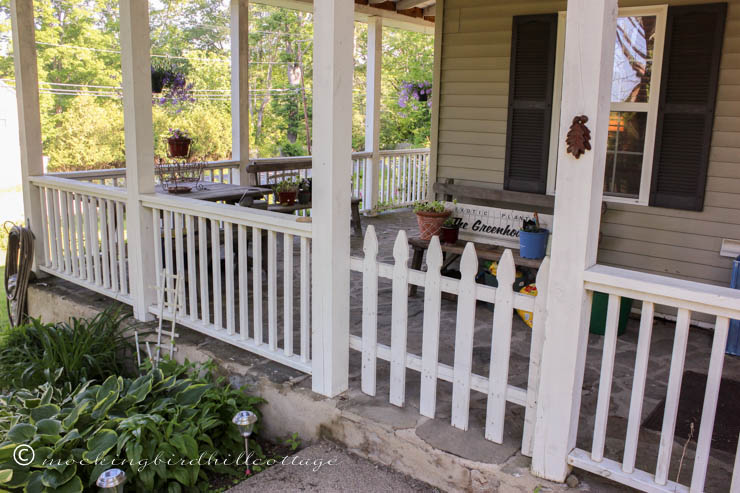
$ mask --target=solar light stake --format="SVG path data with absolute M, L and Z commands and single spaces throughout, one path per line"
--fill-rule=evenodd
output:
M 98 478 L 96 484 L 100 489 L 101 492 L 106 493 L 123 493 L 126 476 L 122 470 L 115 468 L 104 471 Z
M 245 440 L 245 450 L 247 467 L 249 467 L 248 460 L 249 462 L 249 445 L 248 443 L 249 437 L 252 433 L 257 420 L 256 414 L 250 411 L 243 410 L 245 411 L 239 411 L 233 418 L 232 422 L 237 425 L 239 432 Z M 249 468 L 247 472 L 249 474 Z

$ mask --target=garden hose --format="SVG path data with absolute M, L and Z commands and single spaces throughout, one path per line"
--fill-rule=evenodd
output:
M 30 229 L 16 225 L 7 221 L 4 226 L 8 235 L 8 248 L 6 262 L 4 284 L 7 300 L 7 309 L 11 326 L 14 327 L 22 323 L 26 315 L 26 305 L 27 289 L 32 269 L 34 256 L 34 236 Z M 12 226 L 8 231 L 8 225 Z

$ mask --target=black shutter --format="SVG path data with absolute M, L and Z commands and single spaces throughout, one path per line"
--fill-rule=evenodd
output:
M 507 131 L 507 140 L 505 164 L 504 188 L 508 190 L 545 194 L 546 190 L 550 135 L 558 14 L 518 16 L 513 17 Z
M 727 6 L 723 3 L 689 6 L 669 7 L 668 11 L 660 99 L 651 187 L 650 206 L 700 211 L 703 207 L 718 81 L 720 60 Z

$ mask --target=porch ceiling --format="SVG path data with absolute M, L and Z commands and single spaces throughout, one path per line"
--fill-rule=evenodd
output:
M 385 26 L 429 34 L 434 34 L 434 23 L 436 12 L 436 0 L 355 0 L 355 19 L 359 21 L 366 21 L 370 16 L 382 17 Z M 252 0 L 256 3 L 288 8 L 304 11 L 313 11 L 313 0 Z

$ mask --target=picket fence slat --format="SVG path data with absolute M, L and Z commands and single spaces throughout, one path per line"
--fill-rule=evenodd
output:
M 440 285 L 443 256 L 438 236 L 434 236 L 430 242 L 427 254 L 427 270 L 425 278 L 424 297 L 421 382 L 420 397 L 420 414 L 431 418 L 435 418 L 436 408 L 436 393 L 438 377 L 440 319 L 441 315 L 441 294 Z
M 378 244 L 374 226 L 370 224 L 366 230 L 363 248 L 364 253 L 363 270 L 363 297 L 362 320 L 362 353 L 361 386 L 363 392 L 371 396 L 376 396 L 376 376 L 377 342 L 378 294 L 378 271 L 377 260 Z
M 473 244 L 469 242 L 465 247 L 460 263 L 461 278 L 458 295 L 454 360 L 454 372 L 451 425 L 464 431 L 468 429 L 473 346 L 476 299 L 476 277 L 478 266 L 477 258 Z
M 511 250 L 506 249 L 498 264 L 496 277 L 498 282 L 494 312 L 489 375 L 489 387 L 486 419 L 485 438 L 499 444 L 503 442 L 505 408 L 506 404 L 506 391 L 508 382 L 511 336 L 513 317 L 513 284 L 515 280 L 516 268 Z
M 390 403 L 400 407 L 405 403 L 405 396 L 407 337 L 408 307 L 408 266 L 409 250 L 406 232 L 402 229 L 398 234 L 393 249 L 394 263 L 394 277 L 392 283 L 393 292 L 391 322 L 391 344 L 392 356 L 390 368 Z

